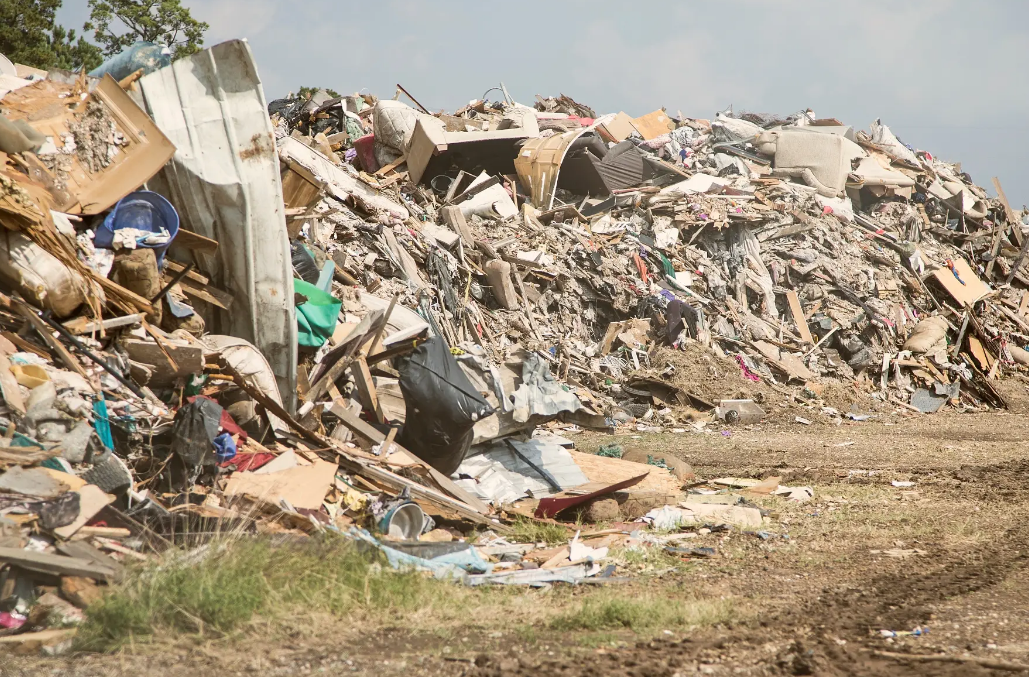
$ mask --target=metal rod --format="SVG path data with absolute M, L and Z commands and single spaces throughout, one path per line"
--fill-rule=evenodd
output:
M 91 351 L 74 336 L 60 323 L 51 317 L 49 311 L 40 314 L 40 318 L 60 333 L 63 337 L 83 354 L 110 374 L 133 393 L 143 400 L 147 399 L 143 392 L 133 383 L 126 377 L 109 365 L 102 359 Z
M 1005 284 L 1010 284 L 1017 274 L 1029 250 L 1029 236 L 1024 238 L 1020 252 L 1010 270 L 1009 274 L 1005 280 Z M 1012 230 L 1019 227 L 1021 224 L 1015 224 L 1011 226 Z
M 535 471 L 556 491 L 560 492 L 562 488 L 555 478 L 546 470 L 538 466 L 527 458 L 527 456 L 518 449 L 510 438 L 506 438 L 504 441 L 515 454 Z
M 397 88 L 402 92 L 413 102 L 421 109 L 423 113 L 432 115 L 428 109 L 427 109 L 419 102 L 403 87 L 398 83 Z
M 152 304 L 157 302 L 175 285 L 188 275 L 195 268 L 195 262 L 190 262 L 187 266 L 177 273 L 150 301 Z

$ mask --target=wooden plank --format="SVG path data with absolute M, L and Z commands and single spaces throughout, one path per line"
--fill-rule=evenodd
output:
M 998 305 L 997 308 L 1006 316 L 1021 328 L 1024 332 L 1029 332 L 1029 323 L 1022 319 L 1019 315 L 1005 307 L 1004 305 Z
M 784 227 L 773 233 L 764 239 L 763 241 L 770 241 L 803 233 L 813 229 L 817 224 L 817 222 L 812 222 L 810 223 L 802 223 Z
M 178 284 L 182 290 L 186 295 L 208 303 L 224 310 L 229 310 L 234 299 L 230 294 L 210 286 L 204 287 L 199 286 L 187 279 L 183 279 Z M 167 284 L 172 278 L 169 276 L 162 276 L 162 284 Z
M 447 206 L 440 211 L 444 222 L 456 231 L 460 235 L 464 245 L 474 249 L 475 245 L 475 239 L 460 208 L 455 206 Z
M 277 403 L 247 381 L 237 373 L 234 373 L 234 382 L 264 408 L 280 418 L 302 437 L 324 448 L 331 449 L 337 454 L 341 467 L 396 491 L 402 491 L 405 487 L 409 488 L 412 496 L 451 512 L 476 523 L 486 525 L 498 532 L 506 532 L 510 529 L 490 519 L 467 503 L 452 498 L 388 471 L 353 458 L 347 449 L 335 440 L 317 434 L 305 428 L 298 423 Z M 340 404 L 333 404 L 331 412 L 342 420 L 348 413 Z
M 1011 268 L 1005 283 L 1009 284 L 1016 277 L 1029 250 L 1029 238 L 1023 238 L 1021 231 L 1021 222 L 1017 215 L 1011 207 L 998 178 L 993 176 L 992 183 L 1004 208 L 1009 229 L 1013 239 L 1020 247 L 1020 252 Z M 987 271 L 987 277 L 994 262 L 992 259 L 988 264 Z M 995 257 L 999 249 L 999 245 L 992 250 Z
M 364 357 L 358 357 L 351 366 L 351 371 L 362 407 L 373 414 L 377 422 L 385 424 L 386 420 L 378 399 L 374 381 Z
M 1009 203 L 999 180 L 997 177 L 993 177 L 992 180 L 993 185 L 1004 208 L 1008 223 L 1013 227 L 1017 227 L 1020 221 Z
M 49 360 L 52 360 L 52 355 L 34 344 L 11 332 L 7 331 L 2 331 L 0 335 L 8 340 L 23 351 L 32 353 Z
M 476 497 L 458 486 L 448 477 L 433 468 L 396 442 L 391 442 L 400 452 L 408 455 L 418 463 L 428 469 L 433 480 L 443 489 L 483 514 L 489 514 L 489 507 Z M 337 416 L 343 425 L 349 429 L 356 435 L 365 439 L 374 444 L 380 444 L 386 442 L 387 436 L 370 424 L 364 421 L 350 411 L 338 404 L 334 404 L 329 411 Z
M 113 570 L 83 559 L 30 551 L 18 548 L 0 547 L 0 562 L 8 563 L 29 570 L 55 575 L 64 575 L 79 576 L 99 580 L 110 580 L 116 574 Z
M 789 290 L 786 294 L 789 305 L 796 325 L 802 340 L 809 344 L 813 344 L 814 341 L 805 317 L 799 297 L 795 290 Z
M 80 335 L 93 333 L 101 330 L 106 331 L 113 329 L 141 324 L 145 316 L 142 314 L 137 313 L 100 321 L 89 321 L 84 318 L 75 318 L 79 321 L 68 322 L 64 323 L 69 332 Z
M 614 341 L 619 333 L 622 331 L 623 322 L 610 322 L 601 343 L 601 355 L 606 355 L 610 353 L 612 349 Z
M 28 466 L 62 455 L 63 449 L 58 445 L 46 448 L 31 446 L 6 446 L 0 445 L 0 465 L 17 465 Z
M 1027 308 L 1029 308 L 1029 291 L 1023 292 L 1023 293 L 1018 309 L 1018 314 L 1021 318 L 1021 316 L 1025 316 Z
M 997 228 L 991 248 L 991 257 L 987 264 L 985 271 L 985 276 L 987 279 L 991 279 L 993 269 L 996 263 L 996 259 L 1000 251 L 1003 237 L 1009 230 L 1009 228 Z M 1017 263 L 1021 264 L 1021 259 L 1019 259 Z
M 82 526 L 77 533 L 78 536 L 87 537 L 98 536 L 108 538 L 128 538 L 133 534 L 128 529 L 116 527 Z
M 1017 223 L 1012 220 L 1008 211 L 1007 226 L 995 228 L 993 239 L 990 251 L 991 257 L 986 266 L 985 271 L 985 276 L 988 280 L 992 278 L 992 272 L 996 262 L 996 259 L 1000 251 L 1002 241 L 1006 233 L 1011 229 L 1017 227 Z M 995 176 L 992 181 L 1000 194 L 1001 192 L 999 181 Z M 1003 200 L 1007 211 L 1009 208 L 1006 204 L 1006 200 Z
M 215 240 L 203 236 L 183 228 L 180 228 L 173 242 L 173 246 L 180 246 L 190 250 L 212 254 L 216 253 L 219 247 L 219 243 Z
M 317 377 L 306 397 L 306 401 L 316 401 L 322 397 L 332 384 L 348 369 L 356 358 L 354 356 L 369 340 L 378 335 L 380 328 L 385 326 L 387 317 L 374 311 L 366 314 L 362 320 L 346 337 L 340 345 L 323 358 L 323 361 L 335 356 L 340 351 L 344 351 L 327 371 Z
M 400 166 L 406 163 L 407 160 L 406 155 L 401 155 L 398 159 L 377 170 L 374 174 L 378 177 L 383 177 Z
M 166 258 L 164 262 L 165 271 L 173 276 L 186 268 L 186 266 L 170 259 Z M 198 272 L 194 269 L 187 273 L 186 278 L 196 282 L 201 285 L 208 285 L 210 282 L 209 278 Z
M 115 500 L 114 496 L 108 495 L 95 485 L 86 485 L 75 491 L 79 496 L 79 513 L 73 522 L 65 526 L 54 529 L 54 534 L 63 539 L 69 539 L 90 520 L 94 518 L 103 508 Z
M 150 301 L 121 286 L 109 279 L 94 273 L 92 276 L 108 294 L 109 303 L 121 307 L 126 306 L 126 303 L 117 303 L 112 299 L 123 299 L 133 306 L 125 312 L 137 312 L 147 314 L 151 314 L 155 312 L 153 306 Z M 90 271 L 93 269 L 86 269 Z

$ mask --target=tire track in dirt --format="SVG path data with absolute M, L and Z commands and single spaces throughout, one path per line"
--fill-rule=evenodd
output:
M 797 641 L 779 661 L 784 673 L 860 677 L 880 675 L 991 675 L 996 671 L 973 665 L 959 665 L 911 663 L 871 656 L 870 651 L 885 648 L 871 639 L 879 629 L 907 629 L 929 623 L 933 604 L 994 587 L 1029 563 L 1029 526 L 1021 514 L 1029 497 L 1026 480 L 1029 460 L 1022 459 L 989 466 L 963 466 L 951 475 L 963 483 L 962 491 L 972 491 L 982 497 L 1011 502 L 1013 509 L 1008 518 L 1009 528 L 987 548 L 980 551 L 952 553 L 930 569 L 903 576 L 871 577 L 865 585 L 849 586 L 835 592 L 827 589 L 825 598 L 808 602 L 799 616 L 797 626 L 803 625 L 802 618 L 806 615 L 813 633 L 807 642 Z
M 1029 563 L 1029 521 L 1021 514 L 1029 505 L 1029 459 L 988 466 L 964 466 L 952 473 L 965 490 L 1013 504 L 1007 520 L 1011 526 L 988 547 L 977 551 L 942 552 L 929 566 L 900 575 L 871 572 L 846 586 L 823 589 L 821 595 L 805 601 L 797 610 L 770 616 L 757 627 L 705 631 L 683 641 L 656 640 L 581 660 L 559 658 L 539 661 L 525 656 L 481 655 L 465 677 L 525 677 L 544 674 L 565 677 L 584 677 L 588 675 L 623 675 L 635 677 L 671 677 L 691 671 L 703 663 L 715 674 L 779 675 L 816 675 L 830 677 L 864 677 L 901 675 L 984 676 L 1000 673 L 973 664 L 917 663 L 875 656 L 872 652 L 886 648 L 873 636 L 881 629 L 907 629 L 929 623 L 935 603 L 992 588 Z M 789 647 L 774 658 L 761 657 L 758 648 L 772 643 Z

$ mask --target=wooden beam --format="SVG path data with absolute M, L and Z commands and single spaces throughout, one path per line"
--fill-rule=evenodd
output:
M 401 155 L 398 159 L 377 170 L 374 175 L 378 177 L 383 177 L 390 172 L 394 170 L 398 167 L 406 163 L 407 160 L 406 155 Z
M 447 206 L 440 211 L 444 222 L 456 231 L 460 235 L 465 247 L 475 248 L 475 239 L 460 208 L 455 206 Z
M 441 488 L 476 509 L 479 513 L 489 514 L 489 507 L 476 497 L 456 485 L 450 478 L 431 467 L 397 442 L 391 442 L 400 452 L 405 453 L 429 470 L 430 476 Z M 343 425 L 349 429 L 356 435 L 374 444 L 380 444 L 385 442 L 388 436 L 340 405 L 335 404 L 330 408 L 330 412 L 338 417 Z
M 810 345 L 814 343 L 813 337 L 808 326 L 798 294 L 795 290 L 789 290 L 786 294 L 793 318 L 798 330 L 801 339 Z
M 181 246 L 192 251 L 197 251 L 212 254 L 216 253 L 219 247 L 219 243 L 215 240 L 200 235 L 192 231 L 180 228 L 172 244 Z
M 65 328 L 72 333 L 80 335 L 93 333 L 99 331 L 106 331 L 118 328 L 135 325 L 141 325 L 145 315 L 137 313 L 99 321 L 89 321 L 84 317 L 77 318 L 70 322 L 65 322 Z
M 7 563 L 29 570 L 54 575 L 80 576 L 97 580 L 111 580 L 116 573 L 107 567 L 103 567 L 82 559 L 7 547 L 0 547 L 0 562 Z
M 210 286 L 199 286 L 195 284 L 187 278 L 179 281 L 179 286 L 186 295 L 208 303 L 224 310 L 230 309 L 234 299 L 230 294 Z M 166 284 L 172 278 L 169 276 L 162 276 L 162 284 Z
M 17 347 L 26 352 L 32 353 L 49 360 L 52 360 L 52 355 L 38 346 L 11 332 L 7 331 L 2 331 L 0 336 L 7 339 Z
M 370 373 L 365 357 L 357 357 L 351 366 L 351 371 L 360 401 L 364 409 L 372 413 L 379 424 L 385 424 L 386 420 L 378 399 L 373 377 Z
M 164 266 L 167 273 L 173 275 L 180 272 L 186 268 L 186 266 L 170 259 L 166 258 L 164 262 Z M 210 283 L 209 277 L 197 272 L 195 269 L 188 272 L 186 278 L 194 281 L 202 285 L 206 285 Z
M 113 299 L 116 298 L 124 300 L 132 304 L 132 310 L 136 312 L 147 314 L 153 314 L 155 311 L 153 306 L 149 300 L 140 296 L 109 279 L 103 277 L 98 274 L 94 274 L 93 277 L 108 294 L 109 303 L 120 307 L 127 305 L 124 303 L 115 303 Z

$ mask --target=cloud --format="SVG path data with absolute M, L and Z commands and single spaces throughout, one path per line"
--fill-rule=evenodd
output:
M 206 0 L 202 2 L 184 4 L 193 4 L 190 11 L 194 18 L 208 23 L 210 28 L 205 40 L 206 44 L 216 44 L 225 40 L 242 37 L 250 38 L 261 34 L 272 25 L 278 9 L 284 4 L 273 0 Z
M 862 128 L 879 116 L 906 141 L 961 163 L 984 184 L 992 174 L 1000 175 L 1013 202 L 1029 202 L 1029 168 L 1022 168 L 1029 146 L 1022 129 L 1029 110 L 1029 93 L 1022 70 L 1029 59 L 1029 3 L 944 0 L 865 0 L 857 4 L 826 0 L 654 0 L 629 4 L 622 0 L 525 0 L 516 5 L 460 0 L 380 0 L 373 2 L 326 0 L 182 0 L 197 18 L 211 23 L 207 45 L 237 36 L 250 39 L 270 99 L 303 85 L 322 85 L 343 92 L 367 91 L 390 98 L 398 81 L 430 109 L 456 108 L 503 81 L 516 100 L 531 104 L 534 95 L 566 94 L 599 111 L 642 114 L 663 106 L 690 116 L 708 117 L 732 103 L 736 109 L 786 114 L 806 107 Z M 59 17 L 67 25 L 80 25 L 86 14 L 86 0 L 66 0 Z

